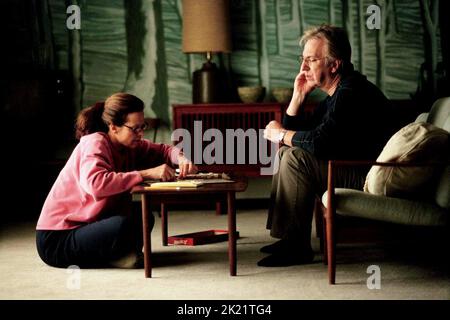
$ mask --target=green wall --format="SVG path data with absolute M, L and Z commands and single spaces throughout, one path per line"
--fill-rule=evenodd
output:
M 332 23 L 346 28 L 349 32 L 353 49 L 353 62 L 356 68 L 364 73 L 392 99 L 408 99 L 416 91 L 420 68 L 430 47 L 424 44 L 424 34 L 428 34 L 437 48 L 432 54 L 434 64 L 441 60 L 438 29 L 435 24 L 426 24 L 422 22 L 430 3 L 436 7 L 439 1 L 422 1 L 427 4 L 421 8 L 421 1 L 408 0 L 349 1 L 326 0 L 230 0 L 231 10 L 233 49 L 231 54 L 214 58 L 225 68 L 231 71 L 236 85 L 264 85 L 270 93 L 270 88 L 291 85 L 299 67 L 297 60 L 300 50 L 298 43 L 299 38 L 305 28 L 323 23 Z M 107 0 L 48 0 L 55 46 L 56 65 L 58 69 L 71 70 L 75 78 L 77 96 L 74 100 L 77 110 L 118 91 L 127 91 L 135 94 L 146 102 L 146 116 L 157 116 L 169 122 L 171 118 L 170 104 L 191 102 L 191 73 L 202 65 L 203 56 L 184 54 L 181 49 L 181 1 L 173 0 Z M 77 31 L 66 29 L 66 7 L 70 4 L 78 4 L 81 8 L 81 29 Z M 367 17 L 366 8 L 371 4 L 378 4 L 382 10 L 381 30 L 368 30 L 365 25 Z M 429 14 L 431 23 L 436 21 L 432 10 Z M 272 98 L 267 94 L 266 100 Z

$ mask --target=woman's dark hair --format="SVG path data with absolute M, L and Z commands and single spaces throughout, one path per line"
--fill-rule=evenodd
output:
M 142 112 L 144 108 L 144 104 L 142 100 L 133 95 L 125 93 L 116 93 L 107 98 L 104 102 L 98 102 L 93 105 L 82 110 L 79 114 L 76 121 L 76 138 L 80 139 L 82 136 L 96 132 L 108 132 L 108 125 L 113 124 L 119 126 L 123 125 L 126 121 L 127 115 L 136 112 Z

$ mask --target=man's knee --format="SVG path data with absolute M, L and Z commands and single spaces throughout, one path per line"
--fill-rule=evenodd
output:
M 311 153 L 310 152 L 303 149 L 302 148 L 294 147 L 295 148 L 291 148 L 291 156 L 295 158 L 296 159 L 304 161 L 305 160 L 315 159 L 315 156 Z
M 283 166 L 290 165 L 288 166 L 293 166 L 297 167 L 300 163 L 301 164 L 305 163 L 305 159 L 309 157 L 310 156 L 308 152 L 300 148 L 296 147 L 286 149 L 281 156 L 280 164 Z
M 286 146 L 284 145 L 280 147 L 278 151 L 278 158 L 281 160 L 286 152 L 287 152 L 291 149 L 293 148 Z
M 316 157 L 307 151 L 296 147 L 292 147 L 285 151 L 280 161 L 280 171 L 284 174 L 291 174 L 295 172 L 297 174 L 303 174 L 308 176 L 315 175 L 317 171 L 318 161 Z

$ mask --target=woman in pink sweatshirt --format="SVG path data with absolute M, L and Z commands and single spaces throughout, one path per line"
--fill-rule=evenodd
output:
M 144 104 L 138 97 L 124 93 L 118 93 L 111 96 L 104 102 L 98 103 L 81 111 L 77 118 L 76 135 L 80 141 L 57 178 L 44 204 L 37 225 L 37 250 L 42 260 L 49 265 L 59 267 L 74 265 L 81 267 L 113 266 L 122 267 L 135 267 L 142 249 L 142 227 L 140 215 L 132 210 L 131 188 L 146 179 L 171 180 L 175 175 L 174 165 L 179 165 L 180 176 L 196 172 L 197 168 L 175 148 L 169 145 L 153 143 L 143 138 L 143 133 L 146 127 L 143 112 Z

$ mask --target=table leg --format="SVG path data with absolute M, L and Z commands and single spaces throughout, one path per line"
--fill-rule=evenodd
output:
M 161 203 L 161 208 L 160 206 L 161 212 L 161 218 L 162 238 L 162 244 L 163 246 L 167 246 L 168 244 L 168 222 L 167 205 L 163 203 Z
M 145 278 L 151 278 L 152 269 L 151 262 L 151 233 L 149 229 L 148 219 L 149 215 L 149 209 L 150 201 L 147 201 L 149 196 L 145 194 L 141 194 L 142 210 L 143 233 L 144 251 L 144 258 Z
M 230 267 L 230 275 L 235 277 L 237 273 L 236 248 L 236 221 L 235 198 L 235 192 L 227 192 L 228 216 L 228 238 L 229 236 L 228 245 L 228 251 Z
M 216 200 L 216 215 L 222 215 L 222 203 L 219 199 L 217 202 Z

